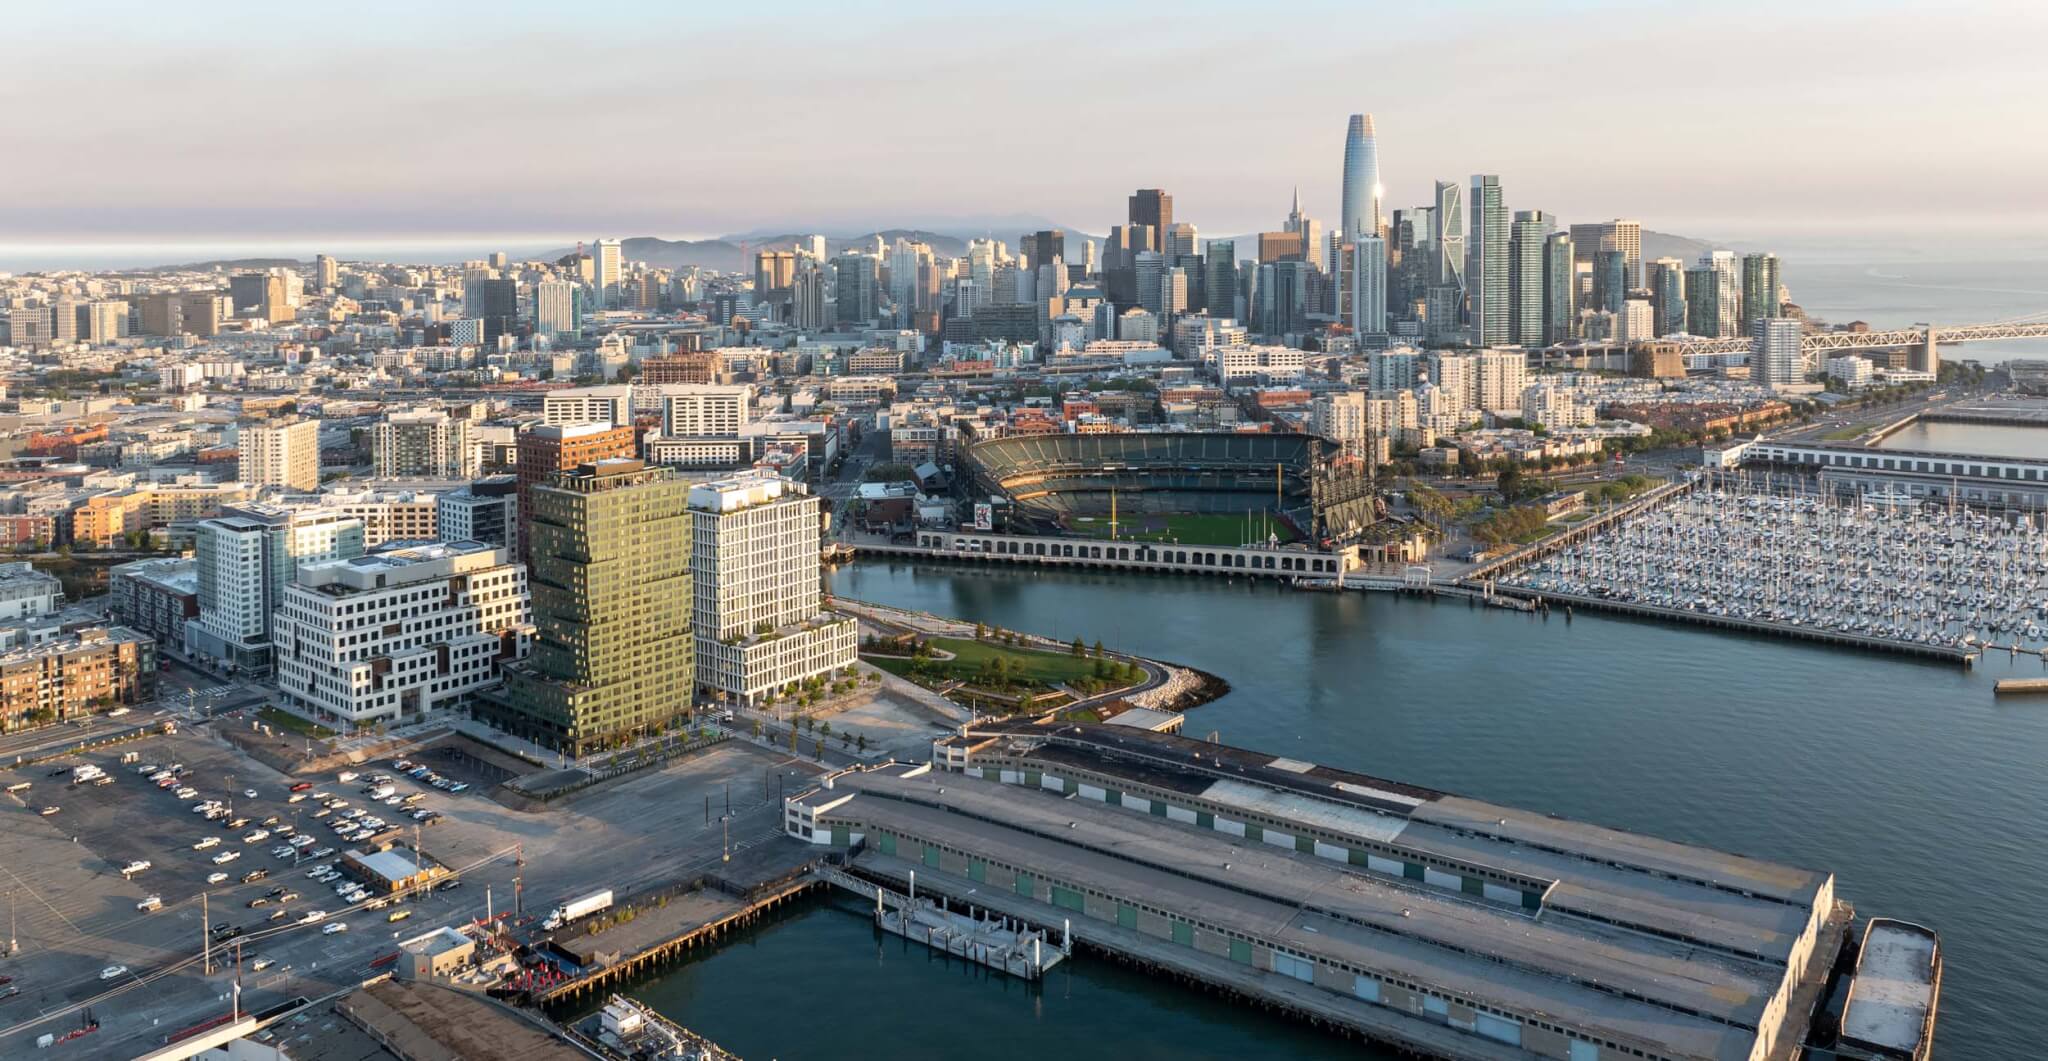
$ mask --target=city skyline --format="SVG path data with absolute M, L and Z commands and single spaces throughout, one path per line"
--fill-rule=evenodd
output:
M 950 25 L 939 38 L 911 11 L 850 27 L 822 14 L 795 36 L 742 14 L 633 10 L 631 35 L 606 22 L 539 35 L 540 10 L 512 4 L 488 25 L 449 11 L 408 12 L 405 38 L 385 41 L 361 29 L 276 20 L 277 49 L 209 54 L 207 77 L 188 77 L 164 55 L 205 38 L 146 14 L 109 21 L 92 49 L 63 48 L 66 29 L 37 10 L 24 12 L 24 32 L 56 45 L 24 55 L 14 71 L 21 84 L 65 84 L 72 107 L 24 112 L 16 142 L 41 145 L 40 162 L 16 172 L 0 218 L 13 246 L 331 237 L 427 239 L 610 232 L 696 238 L 787 226 L 831 231 L 1013 216 L 1104 233 L 1130 187 L 1168 187 L 1207 234 L 1239 235 L 1271 228 L 1298 183 L 1310 217 L 1339 219 L 1340 121 L 1371 111 L 1387 156 L 1385 208 L 1425 201 L 1432 181 L 1499 172 L 1515 198 L 1568 220 L 1639 215 L 1667 230 L 1720 239 L 1935 224 L 1950 232 L 2048 232 L 2026 180 L 2042 149 L 2007 132 L 2026 126 L 2026 94 L 2000 90 L 2032 77 L 2025 22 L 2048 25 L 2035 11 L 2003 11 L 1998 35 L 1968 13 L 1936 21 L 1885 8 L 1842 22 L 1831 9 L 1770 13 L 1772 33 L 1757 35 L 1740 16 L 1707 21 L 1593 5 L 1563 15 L 1468 4 L 1441 11 L 1370 15 L 1374 44 L 1335 44 L 1327 61 L 1300 63 L 1272 44 L 1302 27 L 1249 28 L 1230 42 L 1169 26 L 1143 46 L 1108 41 L 1077 52 L 1051 17 L 1039 25 Z M 1583 109 L 1588 81 L 1555 74 L 1615 60 L 1666 67 L 1695 61 L 1708 91 L 1687 93 L 1686 122 L 1673 122 L 1658 82 L 1617 76 L 1601 107 Z M 1968 83 L 1927 64 L 1900 74 L 1858 46 L 1910 34 L 1922 51 L 1972 48 Z M 1062 129 L 1031 156 L 1076 162 L 996 166 L 1005 123 L 1058 112 Z M 377 150 L 337 136 L 322 114 L 374 125 L 400 109 L 429 116 L 424 131 Z M 1910 129 L 1915 149 L 1874 165 L 1798 165 L 1829 146 L 1895 142 Z M 1364 40 L 1368 15 L 1316 8 L 1318 38 Z M 824 121 L 852 84 L 881 121 Z M 183 121 L 165 124 L 119 102 L 144 92 Z M 1009 73 L 1015 54 L 1044 56 L 1038 78 Z M 716 94 L 720 113 L 697 115 L 676 101 Z M 525 69 L 578 70 L 575 79 L 512 76 Z M 534 150 L 535 128 L 560 130 L 557 148 Z M 691 48 L 687 70 L 658 58 L 681 43 Z M 1526 52 L 1526 35 L 1562 31 L 1542 52 Z M 1457 59 L 1459 78 L 1430 75 L 1446 55 Z M 1188 152 L 1196 144 L 1238 144 L 1239 150 Z M 1819 126 L 1772 116 L 1822 115 Z M 440 47 L 457 30 L 471 47 Z M 126 145 L 110 165 L 105 143 Z

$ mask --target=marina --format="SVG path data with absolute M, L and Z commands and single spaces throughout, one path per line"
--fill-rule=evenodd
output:
M 1934 506 L 1914 499 L 1865 496 L 1853 501 L 1787 488 L 1770 478 L 1733 477 L 1707 484 L 1498 576 L 1501 589 L 1698 616 L 1756 630 L 1807 634 L 1880 648 L 1888 645 L 1961 660 L 1985 650 L 2040 654 L 2048 649 L 2048 535 L 2026 514 L 1990 514 L 1956 505 Z

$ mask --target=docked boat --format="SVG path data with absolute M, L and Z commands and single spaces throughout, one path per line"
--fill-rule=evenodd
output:
M 1924 1061 L 1931 1056 L 1942 973 L 1942 959 L 1938 934 L 1922 926 L 1889 918 L 1872 918 L 1866 927 L 1843 1011 L 1835 1055 L 1847 1061 Z

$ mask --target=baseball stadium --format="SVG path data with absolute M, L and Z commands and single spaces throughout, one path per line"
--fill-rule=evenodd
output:
M 1310 523 L 1312 484 L 1321 460 L 1321 439 L 1306 434 L 1252 433 L 1146 432 L 1140 433 L 1014 436 L 983 441 L 970 446 L 965 463 L 969 488 L 977 495 L 1008 501 L 1010 526 L 1035 533 L 1232 546 L 1303 538 Z

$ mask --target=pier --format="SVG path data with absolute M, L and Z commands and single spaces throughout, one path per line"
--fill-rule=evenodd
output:
M 1015 535 L 973 531 L 918 531 L 913 542 L 859 539 L 852 542 L 862 555 L 1052 567 L 1067 567 L 1290 580 L 1303 576 L 1333 578 L 1360 565 L 1358 546 L 1330 551 L 1284 546 L 1226 546 L 1107 540 L 1053 536 Z
M 932 763 L 850 769 L 787 801 L 789 834 L 845 858 L 845 874 L 873 884 L 938 897 L 973 919 L 1037 927 L 1087 951 L 1347 1034 L 1424 1056 L 1458 1058 L 1637 1056 L 1679 1061 L 1796 1057 L 1854 911 L 1836 900 L 1830 875 L 1553 818 L 1316 764 L 1187 738 L 1082 724 L 1047 727 L 1012 721 L 981 723 L 935 745 Z
M 994 916 L 963 903 L 960 911 L 949 909 L 944 893 L 935 904 L 929 894 L 919 897 L 915 870 L 909 870 L 902 893 L 828 866 L 820 866 L 817 875 L 836 886 L 874 900 L 874 924 L 885 932 L 924 944 L 933 949 L 1026 980 L 1036 981 L 1071 952 L 1070 942 L 1052 943 L 1047 933 L 1006 917 Z

